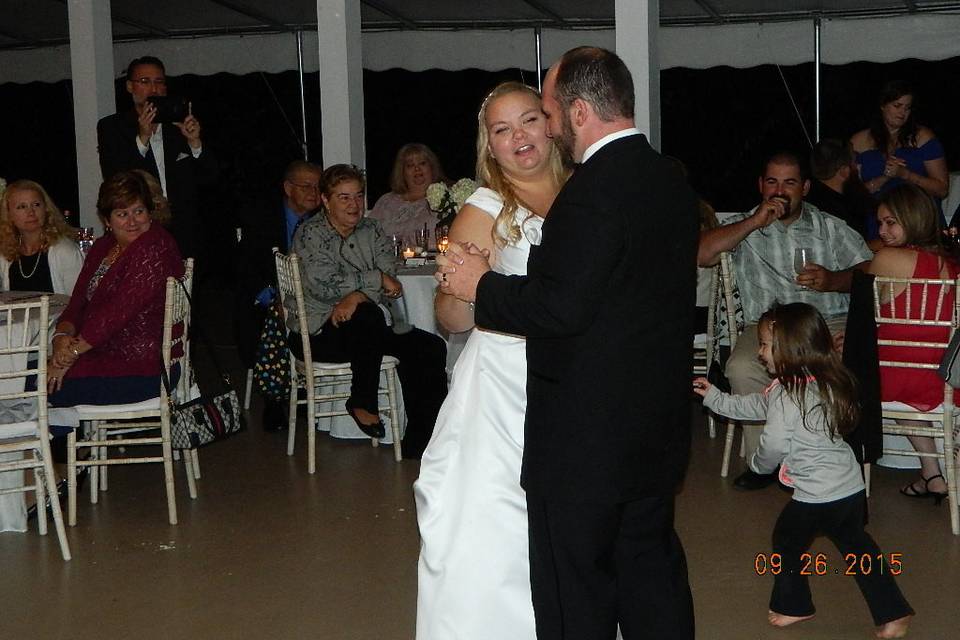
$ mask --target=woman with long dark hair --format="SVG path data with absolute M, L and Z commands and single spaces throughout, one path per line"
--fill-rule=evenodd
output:
M 890 81 L 883 86 L 879 98 L 879 104 L 870 127 L 853 135 L 851 143 L 856 155 L 862 181 L 870 192 L 878 196 L 901 184 L 912 184 L 939 201 L 948 195 L 948 173 L 943 146 L 931 129 L 917 123 L 914 117 L 915 98 L 913 89 L 904 81 Z

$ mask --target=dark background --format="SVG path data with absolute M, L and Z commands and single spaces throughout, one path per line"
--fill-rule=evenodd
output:
M 776 66 L 765 65 L 752 68 L 671 69 L 661 72 L 662 151 L 686 162 L 694 188 L 719 211 L 744 210 L 756 204 L 758 166 L 763 155 L 774 148 L 808 149 L 807 140 Z M 221 159 L 221 180 L 206 191 L 203 210 L 207 246 L 217 254 L 230 249 L 237 209 L 259 194 L 278 189 L 282 170 L 290 160 L 299 157 L 299 87 L 296 73 L 198 76 L 173 74 L 181 69 L 170 69 L 170 93 L 190 97 L 203 127 L 204 145 Z M 535 84 L 534 72 L 515 69 L 493 72 L 476 70 L 411 72 L 398 69 L 364 74 L 367 165 L 369 174 L 368 207 L 385 191 L 395 151 L 405 142 L 420 141 L 436 150 L 450 179 L 473 175 L 477 107 L 485 94 L 498 82 L 509 79 Z M 916 88 L 915 113 L 918 121 L 932 128 L 944 144 L 950 169 L 960 166 L 960 126 L 954 116 L 960 92 L 960 57 L 942 61 L 907 60 L 889 64 L 863 63 L 821 67 L 822 137 L 847 137 L 864 126 L 876 108 L 876 94 L 882 82 L 894 78 L 908 79 Z M 0 175 L 10 181 L 27 176 L 43 184 L 63 209 L 77 211 L 77 195 L 71 83 L 0 84 L 0 118 L 7 123 L 0 148 Z M 781 68 L 811 137 L 813 133 L 813 63 Z M 320 94 L 316 72 L 305 78 L 310 159 L 320 163 Z M 127 109 L 131 104 L 122 82 L 117 82 L 118 109 Z

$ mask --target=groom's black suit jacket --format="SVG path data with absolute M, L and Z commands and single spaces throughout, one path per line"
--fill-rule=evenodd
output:
M 608 143 L 576 170 L 557 197 L 544 222 L 540 247 L 531 248 L 527 276 L 484 275 L 479 282 L 475 319 L 479 326 L 527 336 L 528 377 L 524 451 L 521 482 L 526 491 L 570 501 L 619 502 L 672 494 L 684 475 L 689 455 L 692 344 L 698 233 L 697 199 L 675 168 L 652 149 L 643 135 L 634 135 Z

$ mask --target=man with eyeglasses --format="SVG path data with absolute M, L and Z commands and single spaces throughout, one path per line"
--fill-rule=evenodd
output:
M 126 74 L 126 88 L 133 100 L 133 109 L 108 116 L 100 120 L 97 128 L 100 165 L 104 180 L 123 170 L 139 169 L 146 170 L 157 178 L 169 202 L 172 215 L 171 231 L 183 256 L 197 256 L 200 227 L 198 216 L 199 185 L 212 179 L 216 164 L 209 150 L 204 150 L 200 123 L 192 113 L 192 105 L 181 122 L 159 124 L 156 120 L 158 115 L 157 106 L 148 100 L 152 96 L 167 96 L 167 81 L 163 63 L 155 57 L 145 56 L 133 60 L 128 66 Z
M 272 248 L 276 247 L 286 253 L 292 245 L 294 235 L 304 221 L 310 218 L 320 207 L 321 167 L 305 161 L 295 160 L 289 164 L 284 172 L 281 191 L 282 197 L 273 196 L 266 200 L 261 199 L 245 204 L 240 213 L 241 222 L 237 265 L 237 293 L 234 317 L 234 332 L 239 356 L 245 368 L 252 368 L 255 362 L 257 347 L 268 308 L 276 296 L 276 277 Z M 281 431 L 288 425 L 284 403 L 264 398 L 263 427 L 269 431 Z
M 760 392 L 771 383 L 771 378 L 757 357 L 758 346 L 757 323 L 761 315 L 775 303 L 805 302 L 818 309 L 830 327 L 838 346 L 842 344 L 853 271 L 866 269 L 873 255 L 860 235 L 839 218 L 824 212 L 804 200 L 810 190 L 810 181 L 804 161 L 792 152 L 779 152 L 770 156 L 763 165 L 758 185 L 762 200 L 753 210 L 726 218 L 722 226 L 701 233 L 697 263 L 703 267 L 717 265 L 721 251 L 731 252 L 733 269 L 740 291 L 746 326 L 727 362 L 725 372 L 734 393 L 742 395 Z M 743 490 L 761 489 L 776 481 L 776 474 L 759 475 L 748 469 L 734 480 L 734 487 Z M 763 424 L 744 423 L 744 438 L 747 461 L 758 447 Z M 800 247 L 810 250 L 806 260 L 794 258 Z

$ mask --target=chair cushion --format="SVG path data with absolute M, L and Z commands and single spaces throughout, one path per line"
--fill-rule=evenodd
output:
M 38 421 L 26 421 L 0 425 L 0 440 L 30 437 L 37 437 Z
M 923 411 L 904 403 L 896 401 L 888 401 L 881 404 L 883 411 L 892 411 L 909 412 L 922 413 L 939 414 L 943 414 L 943 403 L 927 411 Z M 954 407 L 953 411 L 954 415 L 960 415 L 960 407 Z

